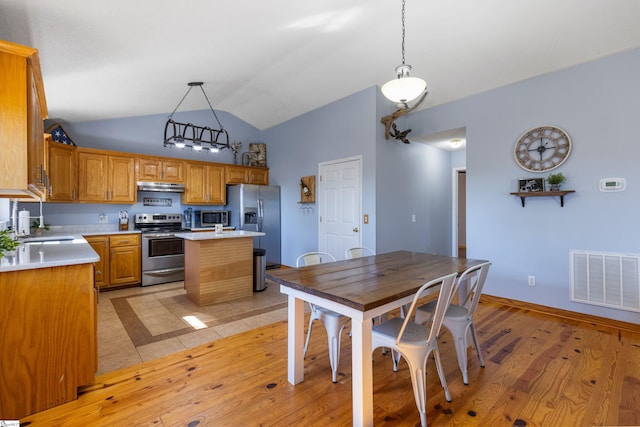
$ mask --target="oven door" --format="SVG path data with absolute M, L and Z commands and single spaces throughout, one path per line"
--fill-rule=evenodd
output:
M 142 239 L 142 272 L 150 270 L 166 269 L 178 267 L 184 268 L 184 240 L 172 234 L 151 234 L 145 235 L 143 232 Z

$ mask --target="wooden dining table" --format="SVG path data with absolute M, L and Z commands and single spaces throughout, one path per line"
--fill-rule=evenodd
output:
M 280 292 L 288 295 L 288 381 L 294 385 L 304 381 L 304 362 L 303 358 L 304 336 L 304 301 L 316 304 L 351 318 L 352 344 L 352 393 L 354 426 L 373 426 L 373 414 L 372 319 L 411 302 L 418 289 L 428 281 L 455 272 L 459 275 L 468 268 L 487 261 L 405 251 L 398 251 L 379 255 L 289 269 L 267 270 L 266 277 L 280 285 Z

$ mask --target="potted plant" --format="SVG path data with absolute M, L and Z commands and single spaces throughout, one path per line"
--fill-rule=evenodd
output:
M 549 184 L 550 190 L 551 191 L 559 191 L 560 189 L 561 184 L 565 182 L 566 180 L 565 176 L 562 173 L 558 172 L 560 173 L 550 174 L 547 179 L 547 183 Z
M 14 251 L 19 244 L 18 241 L 12 239 L 10 235 L 10 230 L 2 230 L 0 233 L 0 259 L 5 255 L 5 252 L 9 252 Z

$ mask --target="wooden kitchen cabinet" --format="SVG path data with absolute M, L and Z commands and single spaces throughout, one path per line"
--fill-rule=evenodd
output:
M 92 384 L 97 367 L 97 357 L 96 298 L 93 281 L 93 264 L 83 264 L 12 271 L 0 273 L 0 299 L 4 307 L 0 311 L 0 385 L 0 420 L 18 419 L 75 400 L 77 396 L 79 386 Z
M 141 282 L 141 239 L 139 234 L 120 234 L 114 235 L 85 236 L 85 239 L 100 256 L 100 261 L 95 264 L 95 286 L 100 289 L 110 288 L 119 286 L 137 284 Z
M 158 182 L 184 183 L 184 178 L 185 162 L 176 160 L 169 159 L 155 158 L 139 157 L 136 161 L 136 171 L 137 181 Z
M 0 196 L 17 198 L 46 200 L 47 192 L 46 158 L 44 136 L 44 120 L 48 115 L 38 53 L 36 49 L 0 40 L 0 115 L 0 127 L 2 134 L 0 141 L 0 151 L 2 155 L 0 162 Z
M 141 282 L 141 255 L 140 235 L 134 234 L 128 234 L 124 235 L 112 235 L 109 240 L 110 248 L 110 255 L 109 280 L 110 286 L 133 284 Z
M 193 204 L 226 205 L 225 165 L 213 165 L 202 162 L 188 162 L 187 167 L 185 191 L 182 195 L 182 204 Z
M 78 149 L 78 200 L 82 202 L 105 203 L 136 203 L 135 159 L 131 156 L 110 154 L 111 152 L 103 150 Z
M 264 168 L 250 167 L 231 165 L 233 166 L 227 165 L 225 168 L 225 178 L 226 184 L 247 184 L 268 185 L 268 169 Z
M 52 141 L 50 135 L 46 139 L 48 150 L 48 154 L 49 188 L 49 196 L 48 201 L 63 202 L 72 202 L 76 200 L 77 196 L 77 178 L 76 153 L 77 147 L 57 142 Z
M 91 246 L 101 259 L 95 263 L 94 276 L 94 281 L 95 287 L 100 291 L 100 288 L 108 287 L 109 283 L 108 258 L 109 260 L 109 236 L 100 235 L 102 236 L 84 236 L 85 239 Z

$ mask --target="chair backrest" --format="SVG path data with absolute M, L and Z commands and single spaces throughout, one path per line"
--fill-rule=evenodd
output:
M 361 258 L 359 257 L 375 255 L 374 251 L 368 248 L 364 247 L 352 247 L 354 248 L 350 248 L 345 251 L 345 255 L 346 259 Z
M 396 339 L 396 345 L 400 342 L 405 330 L 413 317 L 417 306 L 418 300 L 428 293 L 439 292 L 435 311 L 431 317 L 429 326 L 430 332 L 427 341 L 431 341 L 438 336 L 446 311 L 450 304 L 458 282 L 456 281 L 457 273 L 452 273 L 433 280 L 424 284 L 416 293 L 409 309 L 405 316 L 403 324 Z
M 458 304 L 467 308 L 469 314 L 471 315 L 476 311 L 489 268 L 491 266 L 491 262 L 486 262 L 479 265 L 469 268 L 463 272 L 458 281 L 461 294 L 464 289 L 464 294 L 460 295 Z
M 296 261 L 296 267 L 313 265 L 318 264 L 336 261 L 335 257 L 329 253 L 323 252 L 309 252 L 299 256 Z

